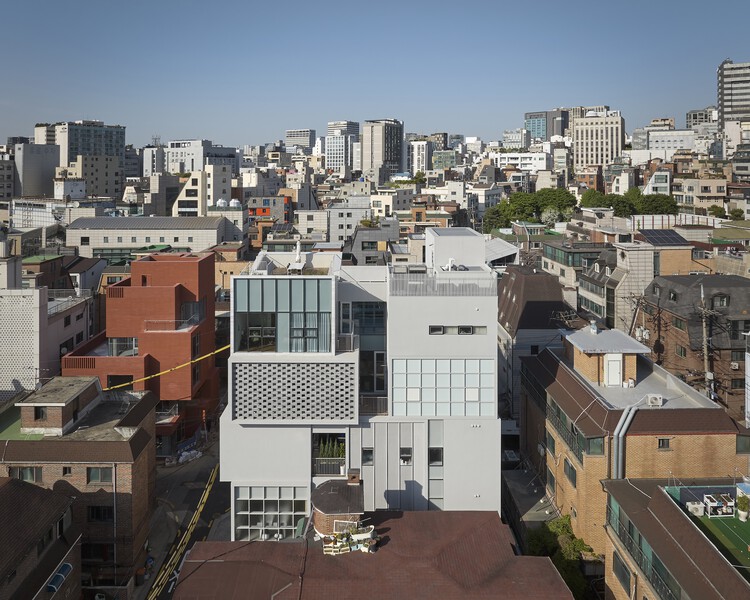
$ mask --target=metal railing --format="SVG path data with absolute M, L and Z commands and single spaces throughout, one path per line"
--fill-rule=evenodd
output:
M 200 321 L 198 315 L 194 315 L 189 318 L 184 320 L 144 320 L 144 331 L 177 331 L 187 329 L 198 324 Z
M 566 444 L 582 464 L 583 461 L 583 449 L 579 443 L 576 435 L 568 428 L 565 425 L 559 417 L 548 407 L 546 413 L 547 418 L 560 436 L 562 437 Z
M 360 415 L 371 416 L 377 416 L 388 415 L 388 400 L 387 396 L 360 396 L 359 409 Z
M 92 297 L 91 290 L 83 290 L 79 291 L 71 289 L 48 289 L 47 293 L 48 301 L 48 315 L 56 314 L 67 309 Z
M 661 600 L 680 600 L 680 589 L 677 585 L 671 586 L 663 579 L 655 569 L 651 560 L 648 559 L 639 545 L 633 538 L 628 531 L 625 525 L 616 518 L 610 506 L 607 506 L 607 524 L 611 529 L 627 551 L 638 567 L 643 573 Z
M 312 467 L 314 476 L 325 475 L 331 475 L 342 476 L 346 475 L 345 468 L 346 458 L 313 458 L 313 463 Z
M 392 273 L 389 278 L 390 295 L 395 296 L 407 296 L 416 297 L 421 296 L 466 297 L 491 297 L 497 295 L 497 282 L 493 274 L 463 276 L 448 274 L 439 276 L 429 273 Z

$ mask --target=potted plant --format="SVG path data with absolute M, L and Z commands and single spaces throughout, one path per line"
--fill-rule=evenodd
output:
M 750 505 L 750 498 L 745 495 L 738 495 L 736 501 L 736 506 L 738 514 L 739 520 L 743 522 L 747 522 Z

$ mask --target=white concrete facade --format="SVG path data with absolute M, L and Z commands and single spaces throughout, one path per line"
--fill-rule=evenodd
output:
M 279 539 L 293 536 L 298 519 L 310 515 L 309 493 L 324 480 L 344 476 L 348 467 L 361 469 L 365 510 L 500 510 L 500 423 L 497 406 L 497 291 L 495 275 L 484 263 L 484 236 L 468 229 L 428 229 L 428 264 L 390 267 L 342 266 L 336 253 L 261 253 L 248 274 L 233 278 L 229 403 L 221 418 L 221 479 L 232 484 L 232 540 Z M 323 458 L 315 442 L 331 435 L 346 448 L 334 459 Z M 300 276 L 298 264 L 328 275 Z M 270 275 L 288 265 L 288 274 Z M 306 350 L 301 341 L 302 327 L 308 345 Z M 326 461 L 335 463 L 329 471 Z

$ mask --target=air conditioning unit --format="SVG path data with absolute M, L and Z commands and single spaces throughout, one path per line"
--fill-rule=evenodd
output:
M 660 394 L 648 394 L 646 398 L 648 407 L 661 407 L 663 404 L 663 396 Z
M 731 362 L 730 365 L 731 370 L 739 370 L 739 363 L 737 362 Z
M 650 338 L 650 332 L 648 329 L 644 329 L 643 334 L 644 341 L 645 340 L 649 340 Z

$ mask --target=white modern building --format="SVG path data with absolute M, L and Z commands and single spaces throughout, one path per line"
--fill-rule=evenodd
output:
M 292 129 L 285 132 L 285 146 L 288 149 L 294 146 L 301 149 L 307 153 L 312 149 L 315 144 L 316 136 L 316 129 Z
M 61 157 L 61 147 L 56 144 L 15 144 L 14 149 L 15 168 L 14 177 L 14 196 L 53 196 L 53 183 L 56 168 L 60 165 Z
M 261 253 L 246 274 L 233 278 L 228 406 L 221 418 L 221 479 L 231 483 L 232 540 L 279 540 L 293 536 L 302 519 L 311 514 L 310 492 L 326 480 L 346 477 L 348 469 L 360 469 L 365 510 L 500 510 L 500 423 L 497 400 L 497 285 L 494 273 L 484 263 L 484 236 L 467 228 L 427 230 L 425 264 L 343 267 L 339 253 Z
M 69 122 L 61 122 L 54 124 L 40 124 L 35 126 L 35 144 L 60 145 L 59 158 L 59 166 L 66 167 L 80 155 L 87 156 L 102 156 L 117 157 L 123 162 L 125 154 L 125 127 L 120 125 L 107 125 L 98 120 L 80 120 Z
M 409 169 L 412 176 L 419 172 L 426 173 L 432 167 L 432 157 L 433 145 L 431 141 L 427 140 L 410 141 L 408 146 L 409 154 Z
M 520 170 L 534 174 L 540 170 L 548 170 L 552 169 L 552 158 L 550 154 L 545 152 L 513 153 L 508 153 L 490 152 L 488 156 L 490 160 L 495 167 L 502 168 L 508 166 L 516 167 Z
M 228 166 L 233 174 L 237 171 L 239 162 L 237 149 L 233 147 L 216 146 L 209 140 L 177 140 L 169 142 L 165 152 L 166 171 L 173 174 L 185 173 L 202 170 L 209 165 Z

